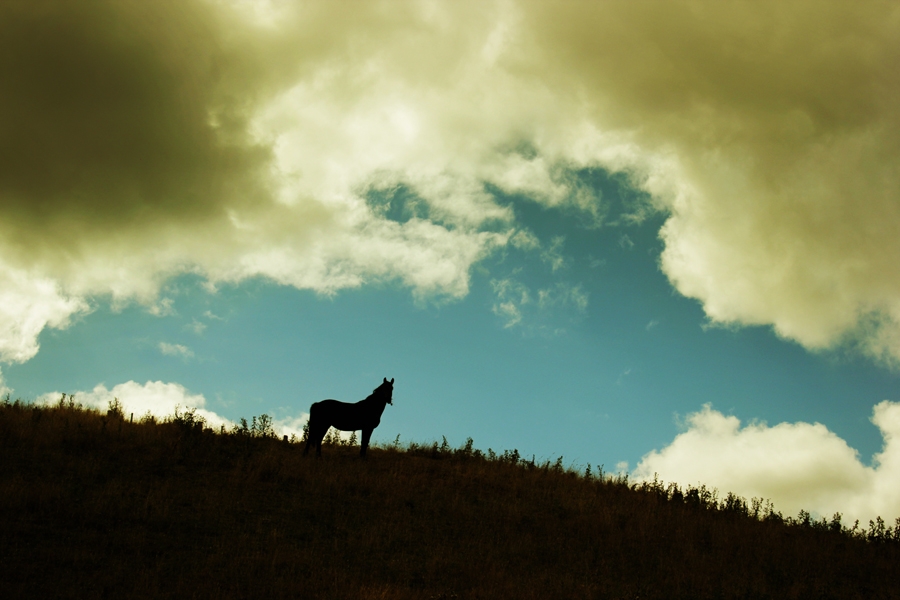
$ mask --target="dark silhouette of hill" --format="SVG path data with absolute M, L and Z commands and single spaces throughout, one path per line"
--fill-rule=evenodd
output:
M 898 598 L 897 575 L 900 564 L 900 533 L 877 520 L 866 529 L 847 529 L 836 519 L 784 518 L 769 504 L 716 494 L 705 488 L 683 490 L 658 483 L 633 484 L 624 479 L 567 470 L 562 463 L 523 461 L 517 451 L 481 453 L 471 442 L 456 450 L 446 444 L 373 446 L 363 461 L 355 448 L 328 436 L 324 459 L 303 458 L 301 443 L 276 439 L 265 414 L 231 431 L 212 431 L 190 410 L 164 421 L 130 422 L 116 405 L 106 414 L 78 407 L 70 400 L 53 407 L 0 401 L 0 589 L 7 598 L 358 598 L 363 599 L 536 598 L 818 598 Z

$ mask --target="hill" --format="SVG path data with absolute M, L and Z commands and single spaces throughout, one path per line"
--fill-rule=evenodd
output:
M 366 460 L 359 459 L 356 448 L 330 440 L 322 459 L 303 457 L 301 444 L 274 438 L 266 416 L 234 430 L 213 432 L 190 410 L 160 423 L 150 417 L 131 423 L 115 405 L 106 415 L 65 402 L 53 407 L 5 401 L 0 404 L 0 575 L 5 597 L 106 598 L 225 598 L 229 597 L 402 599 L 409 598 L 900 598 L 896 580 L 900 558 L 900 530 L 877 522 L 864 529 L 843 527 L 837 514 L 831 521 L 782 517 L 770 504 L 696 488 L 630 483 L 626 478 L 566 470 L 561 462 L 538 464 L 522 460 L 517 451 L 482 453 L 470 442 L 458 450 L 444 444 L 375 446 Z

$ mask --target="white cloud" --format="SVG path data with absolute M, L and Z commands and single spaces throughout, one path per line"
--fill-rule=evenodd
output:
M 51 279 L 32 274 L 22 269 L 12 268 L 0 263 L 0 361 L 10 363 L 27 361 L 39 351 L 38 335 L 46 328 L 64 329 L 69 325 L 72 316 L 89 312 L 89 306 L 84 300 L 64 294 L 57 283 Z
M 75 403 L 105 412 L 116 398 L 120 403 L 127 419 L 133 414 L 135 422 L 148 413 L 161 420 L 173 416 L 177 410 L 182 413 L 193 408 L 196 415 L 203 418 L 208 426 L 217 429 L 224 425 L 227 431 L 238 426 L 235 422 L 205 408 L 207 399 L 201 394 L 192 394 L 182 385 L 175 383 L 165 383 L 161 381 L 149 381 L 141 385 L 131 380 L 108 389 L 103 383 L 88 391 L 78 391 L 71 395 Z M 298 439 L 302 437 L 303 428 L 309 417 L 308 412 L 302 412 L 297 416 L 290 416 L 272 421 L 274 431 L 278 437 L 295 435 Z M 48 392 L 35 399 L 38 404 L 57 404 L 62 396 L 62 392 Z M 13 390 L 6 387 L 0 371 L 0 397 Z M 339 432 L 343 439 L 349 439 L 351 432 Z
M 849 340 L 868 354 L 889 361 L 900 361 L 900 211 L 900 148 L 895 141 L 900 130 L 899 81 L 892 73 L 900 52 L 895 41 L 900 33 L 900 10 L 892 4 L 801 3 L 709 4 L 700 12 L 680 3 L 605 3 L 525 4 L 521 27 L 533 36 L 528 55 L 558 69 L 547 75 L 557 89 L 584 95 L 588 122 L 604 133 L 615 132 L 635 149 L 604 160 L 595 145 L 590 154 L 598 163 L 615 168 L 617 159 L 636 185 L 652 194 L 652 203 L 671 214 L 660 234 L 665 244 L 660 266 L 681 294 L 699 299 L 713 322 L 772 325 L 778 334 L 816 350 Z
M 232 263 L 223 264 L 207 273 L 213 280 L 237 282 L 252 276 L 263 275 L 279 283 L 326 293 L 333 293 L 341 289 L 384 280 L 399 279 L 421 297 L 462 297 L 468 292 L 469 266 L 506 241 L 504 234 L 449 229 L 425 220 L 414 219 L 402 224 L 385 220 L 375 220 L 366 212 L 365 220 L 349 225 L 346 230 L 335 230 L 304 247 L 297 247 L 289 240 L 271 245 L 262 240 Z
M 293 417 L 288 417 L 281 419 L 274 419 L 273 424 L 276 434 L 280 437 L 286 435 L 290 438 L 293 434 L 298 440 L 302 438 L 303 432 L 303 428 L 309 418 L 309 414 L 303 411 L 299 416 Z
M 686 418 L 687 429 L 661 450 L 654 450 L 643 457 L 633 472 L 634 478 L 646 480 L 657 474 L 663 481 L 673 481 L 683 485 L 705 485 L 718 488 L 722 493 L 730 491 L 749 499 L 755 497 L 772 500 L 776 509 L 792 517 L 803 509 L 829 518 L 839 511 L 850 524 L 857 518 L 864 524 L 879 515 L 891 522 L 900 514 L 900 404 L 885 400 L 874 407 L 872 421 L 880 430 L 884 440 L 883 451 L 875 456 L 872 467 L 862 464 L 856 450 L 820 423 L 781 423 L 771 427 L 763 423 L 752 423 L 742 427 L 738 418 L 724 415 L 707 405 Z
M 273 427 L 278 437 L 286 436 L 290 437 L 295 436 L 298 441 L 302 439 L 304 426 L 308 421 L 309 415 L 306 411 L 297 416 L 290 416 L 280 419 L 273 419 Z M 356 432 L 358 441 L 359 437 L 358 432 L 348 431 L 341 431 L 332 428 L 329 431 L 330 436 L 336 434 L 342 441 L 349 441 Z
M 158 347 L 163 354 L 169 356 L 176 356 L 184 358 L 191 358 L 194 356 L 194 352 L 189 348 L 180 344 L 172 344 L 165 342 L 160 342 Z
M 581 286 L 563 282 L 557 282 L 552 286 L 534 291 L 513 276 L 501 279 L 492 279 L 490 283 L 496 298 L 492 306 L 492 312 L 504 321 L 504 328 L 522 327 L 528 335 L 537 332 L 558 334 L 566 332 L 561 328 L 550 325 L 566 313 L 580 315 L 585 313 L 588 303 L 588 294 L 582 290 Z
M 542 260 L 550 266 L 553 272 L 563 269 L 567 266 L 567 260 L 563 253 L 563 248 L 565 241 L 565 236 L 554 236 L 551 240 L 549 245 L 542 250 L 541 255 Z
M 581 286 L 558 282 L 553 287 L 542 289 L 538 291 L 538 306 L 542 309 L 546 309 L 557 307 L 573 308 L 578 313 L 585 313 L 588 303 L 588 294 L 582 290 Z
M 530 231 L 526 229 L 520 229 L 511 236 L 509 241 L 512 246 L 520 250 L 527 251 L 540 249 L 541 244 L 538 238 Z
M 772 325 L 779 334 L 815 350 L 835 345 L 850 334 L 868 354 L 900 359 L 900 257 L 900 180 L 898 176 L 900 111 L 892 100 L 900 91 L 900 81 L 888 74 L 897 57 L 898 7 L 795 2 L 788 7 L 723 4 L 705 7 L 702 17 L 673 3 L 663 10 L 648 4 L 618 5 L 595 13 L 565 7 L 552 23 L 556 34 L 568 27 L 569 40 L 554 36 L 560 53 L 577 52 L 571 74 L 582 77 L 597 101 L 597 124 L 628 129 L 643 152 L 664 151 L 672 161 L 651 167 L 643 185 L 671 215 L 661 233 L 665 244 L 661 267 L 681 294 L 699 299 L 713 322 Z
M 196 409 L 196 414 L 204 418 L 209 426 L 217 428 L 223 425 L 230 429 L 234 425 L 231 421 L 205 408 L 206 400 L 202 394 L 192 394 L 180 384 L 157 381 L 149 381 L 144 384 L 129 381 L 107 389 L 102 383 L 90 391 L 81 391 L 74 394 L 75 403 L 105 411 L 114 399 L 118 399 L 123 408 L 123 413 L 129 417 L 133 413 L 135 421 L 148 413 L 160 419 L 172 416 L 177 409 Z M 50 392 L 37 398 L 38 403 L 53 404 L 59 401 L 61 392 Z
M 499 301 L 493 305 L 492 310 L 494 314 L 500 317 L 505 321 L 504 328 L 509 328 L 514 326 L 521 322 L 522 316 L 519 308 L 513 301 Z
M 174 308 L 174 299 L 165 297 L 164 298 L 160 298 L 148 307 L 148 312 L 153 315 L 159 317 L 171 316 L 177 314 Z
M 1 369 L 0 371 L 0 398 L 5 399 L 12 394 L 14 390 L 6 385 L 6 382 Z
M 524 307 L 532 302 L 531 295 L 527 287 L 521 283 L 511 278 L 491 280 L 491 285 L 496 296 L 496 300 L 492 307 L 493 313 L 505 321 L 504 328 L 510 328 L 519 324 L 522 320 L 522 311 Z

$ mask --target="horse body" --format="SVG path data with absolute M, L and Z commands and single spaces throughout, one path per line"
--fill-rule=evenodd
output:
M 321 456 L 322 441 L 330 427 L 343 431 L 355 431 L 360 430 L 362 434 L 360 455 L 364 458 L 373 429 L 380 424 L 381 416 L 387 404 L 392 404 L 393 377 L 389 382 L 385 377 L 383 383 L 377 387 L 369 397 L 356 403 L 350 403 L 329 399 L 313 403 L 310 408 L 310 412 L 307 443 L 304 450 L 304 455 L 308 454 L 310 447 L 316 446 L 316 456 Z
M 322 424 L 327 422 L 329 426 L 342 431 L 354 431 L 368 429 L 373 429 L 379 425 L 381 416 L 386 406 L 386 404 L 375 397 L 355 403 L 344 402 L 332 399 L 323 400 L 312 405 L 310 409 L 311 429 L 313 420 Z

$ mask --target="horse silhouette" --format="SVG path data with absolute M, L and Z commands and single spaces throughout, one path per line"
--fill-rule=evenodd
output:
M 380 423 L 381 416 L 387 404 L 392 404 L 393 377 L 389 382 L 385 377 L 383 382 L 365 399 L 355 403 L 348 403 L 332 399 L 328 399 L 313 403 L 310 408 L 310 412 L 307 442 L 303 454 L 307 455 L 313 444 L 316 449 L 316 456 L 320 458 L 322 441 L 330 427 L 343 431 L 362 431 L 360 456 L 365 457 L 371 434 Z

